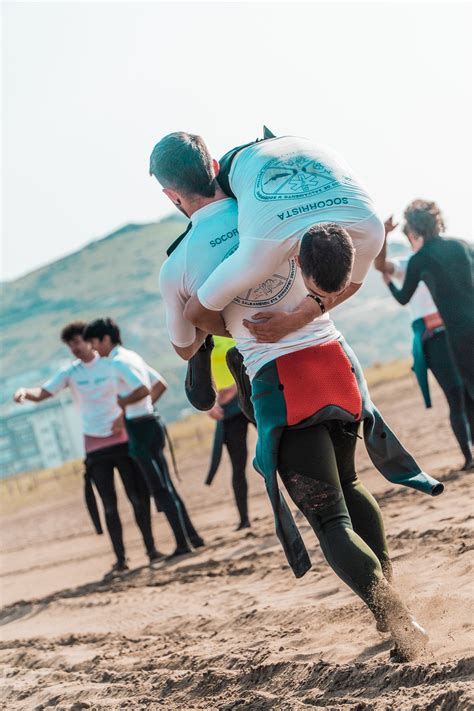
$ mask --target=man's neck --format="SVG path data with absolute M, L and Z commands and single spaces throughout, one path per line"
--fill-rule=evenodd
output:
M 85 363 L 89 363 L 91 362 L 95 359 L 95 355 L 92 351 L 87 357 L 84 357 L 80 358 L 81 361 Z
M 198 196 L 197 198 L 188 204 L 188 212 L 190 219 L 194 213 L 206 206 L 212 203 L 228 198 L 228 197 L 219 186 L 216 189 L 215 195 L 211 197 Z

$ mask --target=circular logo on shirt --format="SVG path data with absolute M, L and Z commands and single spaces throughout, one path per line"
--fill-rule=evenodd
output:
M 323 193 L 336 187 L 339 183 L 325 166 L 319 162 L 306 156 L 289 156 L 274 158 L 267 162 L 258 175 L 254 191 L 255 197 L 261 201 L 272 200 L 281 200 L 308 197 Z
M 287 295 L 295 280 L 297 271 L 296 260 L 293 258 L 284 263 L 278 273 L 273 274 L 255 287 L 233 299 L 233 303 L 246 307 L 257 308 L 275 305 Z M 237 250 L 238 246 L 237 244 L 225 255 L 224 259 L 227 258 Z

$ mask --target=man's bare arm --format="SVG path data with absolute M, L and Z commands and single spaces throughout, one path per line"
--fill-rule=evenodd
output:
M 221 312 L 207 309 L 201 304 L 196 294 L 194 294 L 187 303 L 184 310 L 184 317 L 200 330 L 206 334 L 218 335 L 219 336 L 230 337 L 225 325 Z
M 155 382 L 152 386 L 150 391 L 152 402 L 154 403 L 159 400 L 159 399 L 164 393 L 168 387 L 167 383 L 163 379 Z
M 380 252 L 374 261 L 374 266 L 377 271 L 393 274 L 395 270 L 395 266 L 393 262 L 387 259 L 387 240 L 388 234 L 396 228 L 399 224 L 394 224 L 392 215 L 384 222 L 385 236 L 384 242 Z
M 196 336 L 195 340 L 191 345 L 186 347 L 182 347 L 172 344 L 175 351 L 183 360 L 188 361 L 194 356 L 204 342 L 207 332 L 202 331 L 198 328 L 196 328 Z
M 35 388 L 19 388 L 16 392 L 13 399 L 16 403 L 21 403 L 27 400 L 35 402 L 40 402 L 53 396 L 50 392 L 42 388 L 39 387 Z
M 242 323 L 259 342 L 276 342 L 293 332 L 309 324 L 322 313 L 320 307 L 313 299 L 305 298 L 292 312 L 272 311 L 264 311 L 256 313 L 253 318 L 259 320 L 259 324 L 246 319 Z M 353 296 L 360 288 L 362 284 L 351 283 L 342 293 L 335 297 L 326 297 L 322 299 L 327 311 L 331 310 Z
M 122 397 L 118 397 L 117 401 L 120 406 L 124 411 L 127 406 L 135 403 L 141 400 L 150 395 L 150 389 L 145 385 L 141 385 L 130 393 L 129 395 Z

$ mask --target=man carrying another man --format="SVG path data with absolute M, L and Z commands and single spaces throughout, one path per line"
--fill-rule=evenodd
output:
M 160 288 L 166 305 L 168 332 L 177 353 L 187 361 L 197 352 L 208 332 L 231 334 L 236 341 L 252 384 L 252 398 L 258 430 L 256 467 L 263 474 L 274 511 L 277 532 L 296 577 L 303 576 L 310 566 L 307 552 L 276 482 L 277 468 L 293 500 L 307 518 L 320 541 L 325 556 L 336 573 L 364 600 L 376 617 L 379 627 L 392 631 L 398 659 L 413 658 L 425 637 L 398 597 L 391 584 L 390 566 L 381 516 L 377 504 L 356 477 L 353 460 L 358 421 L 363 420 L 367 447 L 374 463 L 388 479 L 437 495 L 443 486 L 424 473 L 400 444 L 371 403 L 359 364 L 325 312 L 327 304 L 339 302 L 356 291 L 369 266 L 372 252 L 379 249 L 378 218 L 367 214 L 366 203 L 356 188 L 354 195 L 354 220 L 352 238 L 342 226 L 332 223 L 312 225 L 313 215 L 306 216 L 306 232 L 300 224 L 296 236 L 265 240 L 265 227 L 271 220 L 267 210 L 259 213 L 250 243 L 237 245 L 237 205 L 215 182 L 215 166 L 201 138 L 187 134 L 173 134 L 155 146 L 151 159 L 151 172 L 163 183 L 165 192 L 192 221 L 186 233 L 172 245 L 160 275 Z M 274 173 L 262 168 L 255 187 L 264 195 L 268 182 L 282 181 L 284 169 L 288 186 L 295 175 L 296 187 L 324 179 L 328 191 L 342 183 L 328 178 L 330 172 L 314 156 L 303 163 L 294 155 Z M 243 325 L 249 309 L 266 311 L 277 304 L 287 320 L 285 337 L 276 343 L 263 344 Z M 375 241 L 369 237 L 370 249 L 363 240 L 364 229 L 377 234 Z M 354 183 L 347 169 L 341 175 L 350 187 Z M 298 269 L 297 255 L 302 237 L 301 274 Z M 215 301 L 206 289 L 209 283 L 219 296 Z M 358 281 L 350 282 L 354 263 Z M 223 318 L 215 313 L 223 307 Z M 243 221 L 248 230 L 252 221 Z

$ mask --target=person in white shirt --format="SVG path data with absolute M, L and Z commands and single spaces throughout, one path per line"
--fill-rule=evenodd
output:
M 427 408 L 432 408 L 427 371 L 431 371 L 443 391 L 449 406 L 451 427 L 464 457 L 463 469 L 467 470 L 473 467 L 472 448 L 472 434 L 465 404 L 465 397 L 463 380 L 454 360 L 448 341 L 445 326 L 428 288 L 424 282 L 420 281 L 408 305 L 411 317 L 413 333 L 412 351 L 414 362 L 413 369 L 416 376 Z M 402 284 L 405 280 L 408 264 L 412 255 L 397 258 L 387 257 L 387 237 L 398 225 L 394 224 L 392 216 L 385 221 L 385 240 L 381 251 L 374 262 L 375 268 L 391 279 L 392 277 Z M 413 254 L 417 253 L 424 244 L 423 238 L 413 234 L 404 227 L 404 233 L 408 240 Z
M 222 160 L 222 167 L 213 159 L 201 137 L 183 133 L 174 133 L 165 137 L 155 146 L 150 159 L 150 171 L 163 187 L 163 191 L 176 206 L 189 217 L 194 210 L 195 196 L 188 190 L 195 185 L 218 198 L 227 196 L 236 197 L 238 206 L 239 247 L 214 271 L 187 304 L 186 311 L 188 319 L 203 331 L 217 333 L 221 322 L 219 314 L 234 298 L 270 278 L 282 263 L 298 255 L 302 238 L 312 228 L 323 223 L 335 224 L 348 233 L 355 249 L 351 279 L 341 290 L 336 282 L 319 282 L 315 301 L 304 300 L 292 313 L 265 314 L 266 324 L 247 324 L 251 331 L 263 340 L 276 340 L 309 323 L 326 311 L 349 298 L 360 288 L 371 263 L 383 244 L 383 227 L 371 199 L 352 169 L 335 153 L 306 139 L 292 136 L 274 137 L 247 144 L 231 151 Z M 317 263 L 320 255 L 315 251 L 315 275 L 318 275 Z
M 154 497 L 158 511 L 164 511 L 176 540 L 176 550 L 167 558 L 172 558 L 191 552 L 193 548 L 203 547 L 204 542 L 193 525 L 186 508 L 172 481 L 164 454 L 165 436 L 162 423 L 154 414 L 152 398 L 150 394 L 153 388 L 163 393 L 167 385 L 161 375 L 147 364 L 139 354 L 123 347 L 119 327 L 111 318 L 96 319 L 85 328 L 84 337 L 102 357 L 108 358 L 115 376 L 119 395 L 117 402 L 124 412 L 126 429 L 128 433 L 130 454 L 139 465 L 147 483 L 150 493 Z
M 62 368 L 38 388 L 20 388 L 14 395 L 15 401 L 20 403 L 26 400 L 40 402 L 54 396 L 64 389 L 69 388 L 81 415 L 86 457 L 86 500 L 97 531 L 103 533 L 91 485 L 91 480 L 95 485 L 102 500 L 107 528 L 116 557 L 111 575 L 128 570 L 114 482 L 114 467 L 118 470 L 128 497 L 133 507 L 136 522 L 141 532 L 150 562 L 157 560 L 163 556 L 155 548 L 152 531 L 150 511 L 150 499 L 145 482 L 139 469 L 128 454 L 128 437 L 123 420 L 122 412 L 117 402 L 116 378 L 109 360 L 100 357 L 82 336 L 86 323 L 82 321 L 75 321 L 62 328 L 61 339 L 76 359 L 66 367 Z

